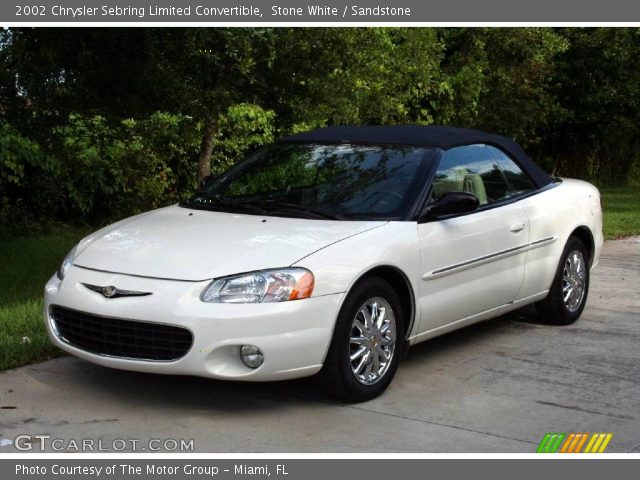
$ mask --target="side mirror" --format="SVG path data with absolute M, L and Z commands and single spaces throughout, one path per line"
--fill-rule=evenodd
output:
M 473 194 L 469 192 L 457 191 L 451 191 L 444 194 L 436 201 L 431 206 L 425 216 L 427 218 L 436 218 L 451 215 L 455 215 L 469 213 L 478 209 L 479 205 L 479 199 Z

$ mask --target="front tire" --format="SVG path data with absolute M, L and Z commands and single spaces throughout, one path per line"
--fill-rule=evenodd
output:
M 370 277 L 358 283 L 347 296 L 338 316 L 331 344 L 319 377 L 324 388 L 330 395 L 349 402 L 363 402 L 377 397 L 387 388 L 396 372 L 404 343 L 405 323 L 399 297 L 389 283 L 379 277 Z
M 545 299 L 535 304 L 543 321 L 550 324 L 561 325 L 573 324 L 580 316 L 585 306 L 588 294 L 590 277 L 589 256 L 586 248 L 579 238 L 571 236 L 568 241 L 563 252 L 555 277 L 548 295 Z

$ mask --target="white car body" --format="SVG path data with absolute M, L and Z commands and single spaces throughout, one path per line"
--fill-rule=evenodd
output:
M 62 349 L 81 358 L 107 367 L 166 374 L 182 374 L 223 379 L 262 381 L 280 380 L 313 375 L 321 369 L 331 341 L 336 319 L 346 295 L 358 280 L 374 270 L 404 281 L 410 309 L 405 339 L 410 345 L 543 299 L 549 291 L 564 247 L 571 235 L 579 235 L 590 250 L 591 268 L 597 265 L 603 241 L 599 191 L 587 182 L 564 179 L 514 202 L 452 218 L 422 223 L 415 221 L 338 221 L 205 211 L 173 206 L 138 215 L 106 227 L 79 242 L 74 260 L 62 281 L 54 274 L 45 287 L 44 317 L 52 342 Z M 98 316 L 180 326 L 192 331 L 193 343 L 186 354 L 173 361 L 141 360 L 91 353 L 68 343 L 57 331 L 50 309 L 53 305 Z M 238 304 L 204 303 L 199 297 L 213 279 L 239 273 L 293 266 L 304 267 L 313 273 L 316 285 L 310 298 L 276 303 Z M 248 368 L 240 359 L 239 350 L 242 345 L 257 345 L 264 354 L 264 363 L 258 368 Z M 151 293 L 145 296 L 109 298 L 87 288 L 85 284 Z

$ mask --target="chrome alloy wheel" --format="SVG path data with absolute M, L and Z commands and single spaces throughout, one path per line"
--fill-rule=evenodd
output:
M 355 377 L 362 385 L 373 385 L 383 378 L 392 362 L 396 344 L 396 323 L 393 310 L 388 301 L 380 297 L 373 297 L 366 301 L 359 309 L 352 322 L 349 350 L 351 368 Z
M 562 294 L 564 303 L 567 309 L 572 313 L 578 310 L 584 298 L 586 283 L 586 270 L 587 266 L 583 254 L 578 250 L 573 250 L 567 257 L 564 267 L 562 278 Z

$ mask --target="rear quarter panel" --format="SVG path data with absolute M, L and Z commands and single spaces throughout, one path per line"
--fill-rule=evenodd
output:
M 565 179 L 554 187 L 522 200 L 522 205 L 530 220 L 530 239 L 531 243 L 554 236 L 555 241 L 549 245 L 527 251 L 525 270 L 525 279 L 517 299 L 528 297 L 550 289 L 562 253 L 569 237 L 578 228 L 587 227 L 593 237 L 594 249 L 591 267 L 597 265 L 603 241 L 602 228 L 602 216 L 599 191 L 592 185 L 583 181 L 571 179 Z

